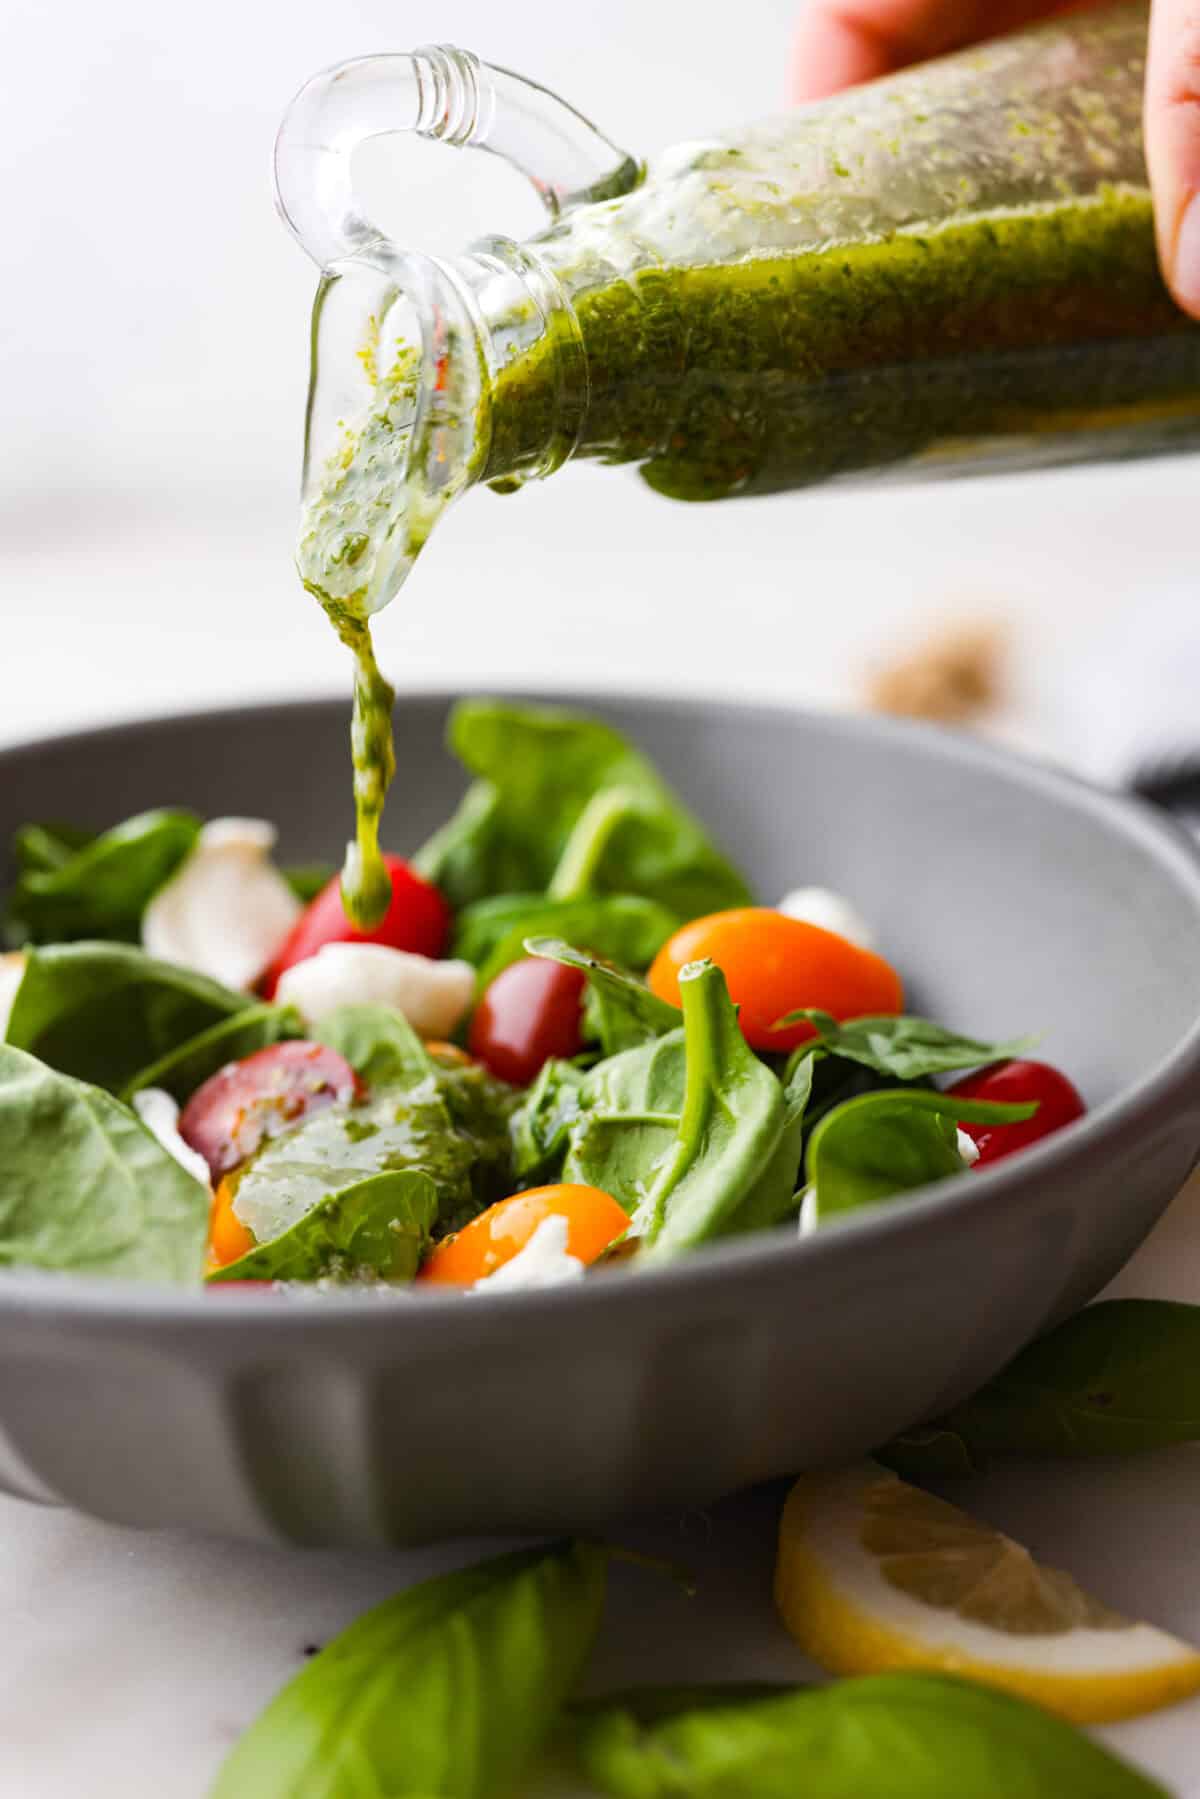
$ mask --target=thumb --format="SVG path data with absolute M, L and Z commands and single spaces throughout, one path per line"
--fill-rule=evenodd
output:
M 1159 253 L 1165 279 L 1179 305 L 1200 319 L 1200 3 L 1196 0 L 1154 0 L 1151 18 L 1146 88 L 1146 152 L 1154 201 Z

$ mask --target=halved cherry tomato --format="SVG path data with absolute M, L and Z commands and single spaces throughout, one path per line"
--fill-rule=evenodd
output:
M 842 1020 L 860 1016 L 899 1013 L 904 1002 L 900 976 L 884 959 L 832 932 L 767 908 L 740 908 L 704 916 L 682 927 L 660 950 L 647 976 L 651 989 L 660 999 L 679 1005 L 679 972 L 689 962 L 708 958 L 723 971 L 744 1035 L 752 1047 L 762 1050 L 788 1050 L 815 1035 L 807 1022 L 776 1029 L 777 1020 L 794 1010 L 816 1007 Z
M 323 1044 L 301 1040 L 277 1043 L 222 1069 L 199 1087 L 184 1107 L 178 1122 L 179 1135 L 207 1161 L 213 1179 L 218 1179 L 249 1156 L 266 1140 L 307 1116 L 334 1103 L 353 1099 L 361 1089 L 355 1072 L 342 1056 Z
M 582 1048 L 581 1021 L 585 978 L 578 970 L 545 959 L 531 958 L 508 965 L 488 986 L 475 1010 L 468 1038 L 470 1053 L 496 1076 L 520 1087 L 533 1081 L 543 1064 L 552 1057 L 570 1059 Z
M 550 1217 L 559 1216 L 567 1220 L 567 1252 L 588 1265 L 628 1228 L 631 1219 L 608 1193 L 588 1185 L 560 1184 L 527 1191 L 494 1204 L 455 1235 L 434 1247 L 419 1271 L 418 1281 L 469 1286 L 493 1273 L 525 1247 L 540 1224 Z
M 958 1080 L 947 1089 L 948 1093 L 961 1098 L 1002 1103 L 1038 1101 L 1038 1111 L 1026 1120 L 1005 1124 L 985 1124 L 962 1121 L 960 1128 L 973 1139 L 980 1153 L 976 1166 L 996 1161 L 1045 1137 L 1086 1114 L 1086 1106 L 1074 1084 L 1065 1075 L 1051 1065 L 1032 1060 L 1016 1059 L 998 1063 Z
M 383 858 L 392 879 L 392 898 L 384 918 L 374 929 L 364 932 L 356 928 L 347 917 L 341 898 L 340 877 L 334 877 L 312 900 L 294 926 L 259 983 L 263 996 L 273 998 L 281 973 L 316 954 L 326 944 L 348 942 L 377 944 L 436 958 L 443 954 L 451 922 L 450 908 L 438 889 L 413 872 L 401 857 L 388 854 Z
M 214 1194 L 210 1213 L 208 1259 L 210 1268 L 221 1268 L 237 1260 L 254 1247 L 254 1238 L 233 1210 L 234 1191 L 226 1178 L 220 1182 Z

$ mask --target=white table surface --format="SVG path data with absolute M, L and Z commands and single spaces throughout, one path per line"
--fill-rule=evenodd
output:
M 862 667 L 932 619 L 975 609 L 1008 617 L 1019 629 L 1015 695 L 1001 729 L 1013 740 L 1096 765 L 1071 676 L 1091 642 L 1170 586 L 1194 556 L 1193 470 L 1170 464 L 1094 476 L 692 509 L 667 507 L 614 474 L 570 471 L 543 491 L 502 503 L 473 496 L 445 526 L 419 578 L 380 634 L 392 673 L 417 685 L 549 682 L 736 692 L 828 704 L 850 699 Z M 475 1545 L 422 1554 L 302 1553 L 115 1528 L 69 1514 L 0 1499 L 0 1799 L 201 1799 L 227 1746 L 312 1646 L 404 1583 L 477 1552 Z M 322 624 L 287 568 L 291 507 L 283 488 L 167 516 L 120 509 L 87 519 L 35 518 L 0 547 L 5 616 L 0 645 L 0 738 L 235 698 L 332 690 L 343 672 Z M 1122 1607 L 1200 1642 L 1200 1456 L 1184 1449 L 1138 1462 L 996 1472 L 972 1484 L 967 1503 Z M 769 1599 L 775 1497 L 760 1494 L 701 1515 L 630 1528 L 627 1541 L 656 1544 L 698 1569 L 699 1591 L 691 1601 L 654 1579 L 620 1570 L 594 1674 L 599 1685 L 648 1678 L 803 1676 L 807 1669 L 773 1620 Z M 1120 1280 L 1120 1290 L 1200 1300 L 1200 1185 L 1192 1185 Z M 1180 1795 L 1200 1795 L 1200 1700 L 1102 1734 Z

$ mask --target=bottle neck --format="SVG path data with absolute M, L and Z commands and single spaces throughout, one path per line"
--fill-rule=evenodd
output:
M 567 292 L 557 276 L 534 251 L 507 238 L 489 238 L 445 272 L 455 283 L 473 322 L 475 352 L 481 367 L 475 477 L 505 491 L 554 472 L 576 450 L 585 421 L 588 393 L 588 374 L 580 326 Z

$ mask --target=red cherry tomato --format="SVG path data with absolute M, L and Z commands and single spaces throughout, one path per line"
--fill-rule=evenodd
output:
M 1038 1111 L 1025 1121 L 1003 1124 L 985 1124 L 963 1121 L 960 1128 L 974 1141 L 979 1151 L 978 1165 L 996 1161 L 1043 1138 L 1084 1115 L 1087 1108 L 1073 1083 L 1055 1067 L 1037 1061 L 1017 1059 L 992 1065 L 952 1083 L 947 1092 L 966 1099 L 1003 1103 L 1038 1101 Z
M 738 908 L 701 917 L 682 927 L 659 952 L 647 976 L 652 992 L 671 1004 L 679 1005 L 679 971 L 692 960 L 709 959 L 722 970 L 746 1040 L 757 1050 L 789 1050 L 815 1034 L 808 1023 L 774 1029 L 778 1019 L 802 1007 L 824 1010 L 840 1020 L 863 1016 L 899 1013 L 903 1002 L 901 979 L 887 961 L 834 933 L 767 908 Z
M 500 972 L 486 989 L 475 1010 L 469 1033 L 469 1052 L 496 1076 L 518 1086 L 530 1084 L 546 1061 L 553 1057 L 566 1059 L 578 1054 L 582 1046 L 581 1015 L 585 978 L 578 970 L 544 959 L 532 958 L 514 963 Z
M 392 899 L 382 922 L 369 932 L 360 931 L 348 919 L 342 901 L 339 877 L 334 877 L 307 906 L 259 983 L 264 997 L 273 999 L 280 975 L 294 965 L 315 955 L 325 944 L 349 942 L 372 943 L 433 957 L 443 954 L 451 922 L 450 908 L 438 889 L 415 874 L 401 857 L 385 854 L 384 859 L 392 880 Z
M 265 1141 L 307 1116 L 334 1103 L 352 1099 L 360 1092 L 357 1075 L 341 1055 L 322 1044 L 305 1041 L 288 1041 L 272 1045 L 222 1069 L 199 1087 L 182 1110 L 177 1128 L 186 1142 L 205 1158 L 215 1181 L 249 1156 Z

